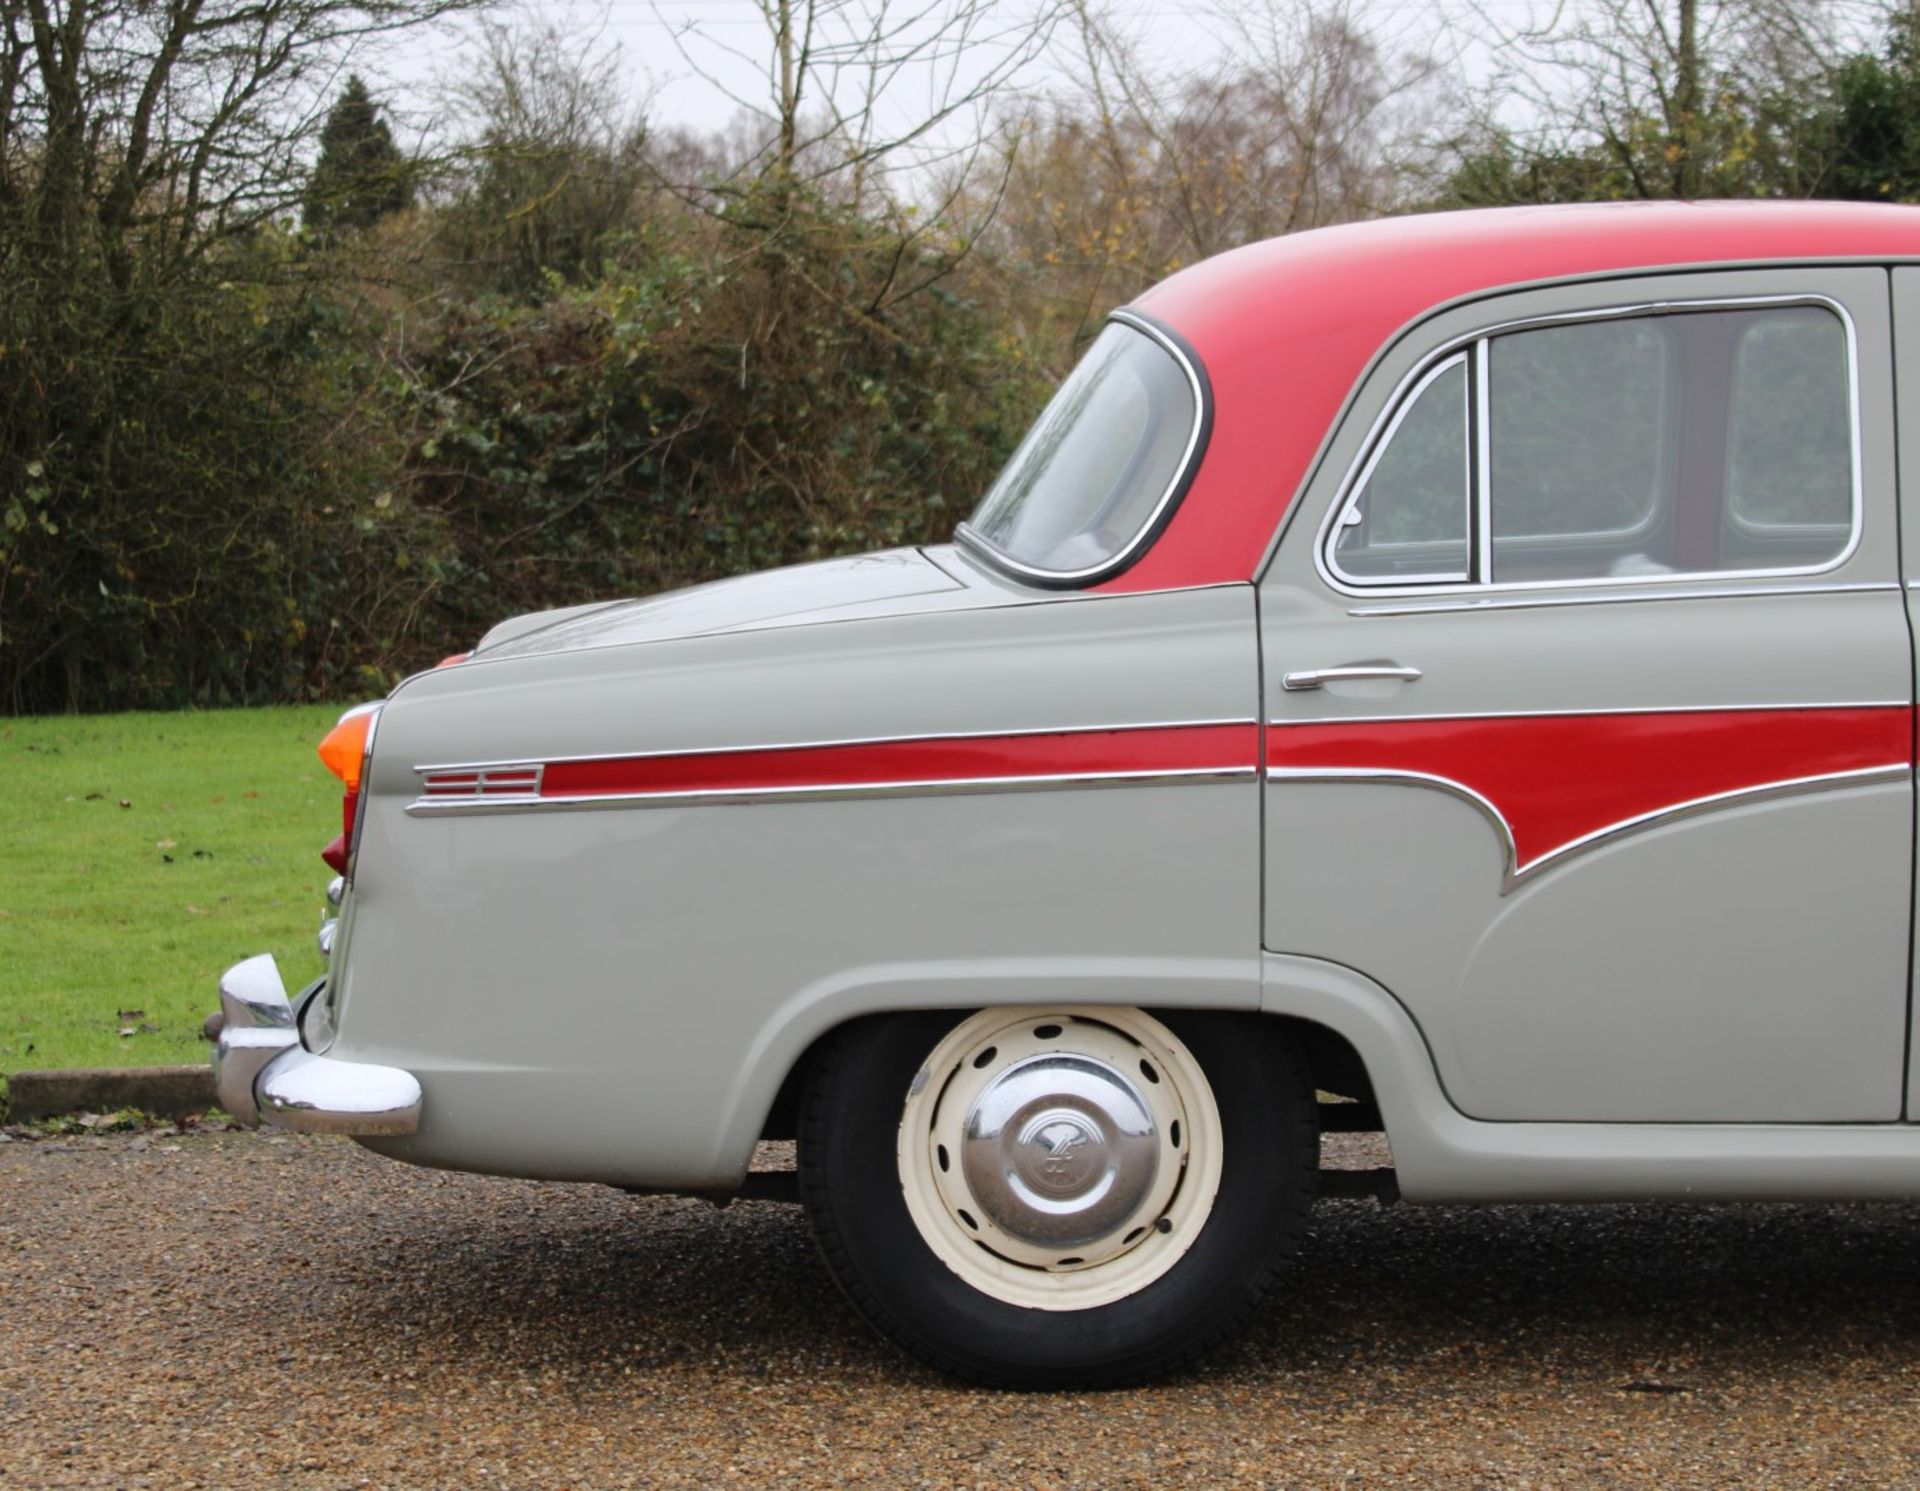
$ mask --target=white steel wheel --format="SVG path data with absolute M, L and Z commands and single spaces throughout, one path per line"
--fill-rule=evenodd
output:
M 962 1022 L 942 1039 L 910 1086 L 898 1133 L 896 1162 L 909 1214 L 929 1249 L 972 1288 L 1012 1306 L 1059 1311 L 1088 1309 L 1137 1293 L 1176 1265 L 1208 1222 L 1219 1187 L 1222 1161 L 1221 1117 L 1206 1075 L 1184 1043 L 1155 1018 L 1135 1009 L 1035 1006 L 984 1010 Z
M 1024 1006 L 973 1012 L 921 1011 L 854 1020 L 810 1053 L 798 1110 L 800 1194 L 830 1273 L 864 1317 L 909 1353 L 969 1381 L 1052 1388 L 1134 1383 L 1193 1359 L 1242 1326 L 1299 1245 L 1313 1196 L 1319 1148 L 1313 1082 L 1286 1026 L 1256 1014 L 1076 1006 Z

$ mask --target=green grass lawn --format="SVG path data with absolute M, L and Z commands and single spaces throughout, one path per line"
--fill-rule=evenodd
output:
M 291 992 L 321 969 L 314 938 L 331 873 L 317 856 L 339 829 L 340 788 L 315 756 L 316 744 L 341 711 L 335 705 L 229 711 L 0 720 L 0 797 L 8 820 L 0 845 L 0 1073 L 38 1068 L 158 1065 L 205 1060 L 200 1023 L 217 1004 L 216 979 L 227 966 L 254 952 L 276 953 Z

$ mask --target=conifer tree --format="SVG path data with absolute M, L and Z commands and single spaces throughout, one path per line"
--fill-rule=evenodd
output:
M 357 75 L 350 78 L 328 116 L 321 135 L 321 153 L 308 184 L 303 203 L 303 218 L 308 231 L 319 235 L 365 228 L 411 204 L 412 186 L 407 164 L 365 83 Z

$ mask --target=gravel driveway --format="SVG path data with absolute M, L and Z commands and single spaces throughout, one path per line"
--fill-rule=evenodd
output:
M 1247 1337 L 1197 1374 L 1145 1390 L 1094 1395 L 1009 1395 L 956 1388 L 900 1360 L 865 1331 L 832 1290 L 797 1209 L 763 1202 L 717 1210 L 704 1203 L 409 1170 L 334 1140 L 229 1133 L 0 1142 L 0 1488 L 165 1487 L 1037 1486 L 1920 1486 L 1920 1208 L 1379 1209 L 1369 1202 L 1323 1204 L 1298 1282 Z

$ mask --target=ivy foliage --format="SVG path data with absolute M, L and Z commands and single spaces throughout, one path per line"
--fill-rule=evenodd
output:
M 396 309 L 337 250 L 267 231 L 228 248 L 202 283 L 128 303 L 36 285 L 0 300 L 0 411 L 5 500 L 0 509 L 0 700 L 14 710 L 123 708 L 301 699 L 375 690 L 472 642 L 492 622 L 517 612 L 669 587 L 818 556 L 948 537 L 1016 438 L 1038 390 L 1007 375 L 997 328 L 978 306 L 937 286 L 886 305 L 883 290 L 900 273 L 900 241 L 850 213 L 790 188 L 749 226 L 683 213 L 633 236 L 614 265 L 586 285 L 553 280 L 546 293 L 425 294 Z M 378 233 L 357 252 L 386 263 Z

